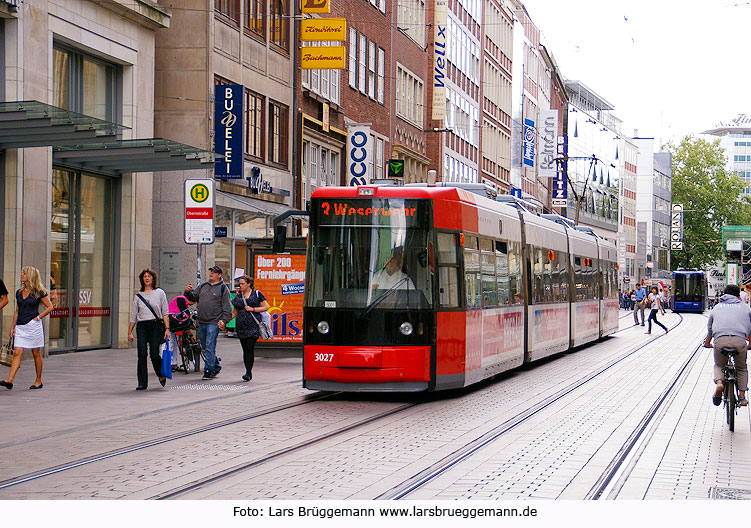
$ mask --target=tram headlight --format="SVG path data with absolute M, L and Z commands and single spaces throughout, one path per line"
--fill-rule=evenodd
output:
M 410 322 L 405 322 L 400 325 L 399 330 L 404 336 L 410 336 L 413 332 L 413 326 Z
M 329 324 L 325 321 L 320 321 L 317 326 L 318 332 L 324 335 L 329 333 L 330 329 Z

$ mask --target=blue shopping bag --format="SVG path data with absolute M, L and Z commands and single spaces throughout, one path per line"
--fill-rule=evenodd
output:
M 169 379 L 172 379 L 172 352 L 169 346 L 170 344 L 170 338 L 165 341 L 164 347 L 162 352 L 161 371 L 163 376 Z

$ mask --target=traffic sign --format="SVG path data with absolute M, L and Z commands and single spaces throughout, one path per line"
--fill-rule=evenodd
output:
M 214 227 L 215 189 L 215 181 L 211 179 L 187 179 L 185 183 L 184 203 L 185 207 L 184 241 L 188 244 L 213 244 L 215 235 Z

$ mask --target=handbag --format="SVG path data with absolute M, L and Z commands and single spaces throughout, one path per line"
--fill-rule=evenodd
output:
M 164 343 L 165 341 L 163 334 L 166 332 L 166 327 L 163 319 L 158 316 L 153 308 L 140 294 L 135 294 L 148 308 L 154 316 L 160 328 L 162 335 L 162 339 L 161 343 Z
M 162 376 L 172 380 L 172 351 L 169 345 L 170 341 L 168 338 L 165 342 L 162 350 L 161 367 Z
M 267 311 L 261 312 L 261 320 L 259 321 L 256 317 L 253 312 L 249 312 L 255 321 L 259 328 L 260 338 L 264 340 L 269 340 L 274 338 L 273 333 L 271 330 L 270 317 Z M 240 293 L 244 304 L 248 307 L 247 301 L 242 293 Z M 254 290 L 255 293 L 259 290 Z
M 14 353 L 14 339 L 15 338 L 11 337 L 7 344 L 3 345 L 0 351 L 0 364 L 7 366 L 11 366 L 12 361 Z

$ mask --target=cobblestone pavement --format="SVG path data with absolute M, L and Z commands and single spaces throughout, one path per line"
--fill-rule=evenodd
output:
M 0 416 L 9 426 L 0 446 L 0 481 L 229 419 L 250 415 L 315 394 L 301 388 L 299 358 L 258 358 L 252 383 L 239 382 L 243 369 L 237 340 L 221 339 L 219 348 L 224 368 L 218 380 L 202 382 L 198 374 L 176 374 L 165 390 L 152 378 L 149 391 L 135 392 L 135 351 L 93 351 L 49 358 L 45 363 L 45 389 L 28 391 L 34 373 L 31 361 L 24 364 L 13 391 L 5 391 Z M 308 499 L 371 499 L 382 494 L 516 414 L 649 339 L 623 317 L 621 334 L 601 343 L 522 368 L 468 390 L 436 395 L 416 406 L 190 492 L 185 498 Z M 681 330 L 659 339 L 545 409 L 416 492 L 409 498 L 442 499 L 582 498 L 698 342 L 707 319 L 686 314 Z M 357 395 L 330 398 L 208 430 L 0 490 L 0 498 L 31 499 L 147 498 L 332 431 L 411 401 L 422 401 L 416 396 Z M 728 433 L 721 411 L 710 404 L 711 356 L 707 351 L 696 362 L 642 451 L 617 498 L 707 498 L 710 487 L 749 489 L 750 428 L 747 408 L 738 415 L 735 434 Z M 669 314 L 663 319 L 669 325 L 678 323 L 678 315 Z

